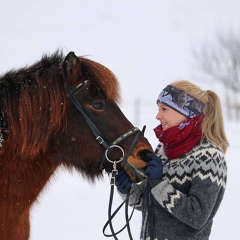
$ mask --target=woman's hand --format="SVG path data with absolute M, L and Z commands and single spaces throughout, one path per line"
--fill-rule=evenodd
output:
M 118 174 L 116 175 L 115 184 L 120 192 L 122 192 L 122 193 L 126 194 L 130 191 L 132 183 L 128 174 L 123 170 L 119 170 Z
M 162 177 L 163 169 L 162 162 L 161 158 L 160 158 L 153 154 L 149 154 L 148 156 L 150 159 L 150 160 L 147 165 L 147 167 L 144 174 L 148 176 L 150 180 L 154 180 L 161 179 Z

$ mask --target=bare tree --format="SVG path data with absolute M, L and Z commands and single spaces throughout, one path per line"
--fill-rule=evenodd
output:
M 228 113 L 228 117 L 232 120 L 232 111 L 235 112 L 235 119 L 240 120 L 240 104 L 239 100 L 240 90 L 240 38 L 233 34 L 227 35 L 223 35 L 219 34 L 217 37 L 217 43 L 213 48 L 205 47 L 201 49 L 201 52 L 193 51 L 195 57 L 200 66 L 201 70 L 215 80 L 220 82 L 223 84 L 225 91 L 225 95 Z

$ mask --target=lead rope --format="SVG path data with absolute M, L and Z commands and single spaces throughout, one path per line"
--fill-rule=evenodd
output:
M 119 239 L 116 236 L 120 233 L 126 228 L 130 221 L 133 215 L 136 205 L 138 197 L 138 196 L 136 197 L 130 217 L 128 219 L 128 212 L 126 216 L 125 214 L 126 219 L 126 223 L 119 231 L 115 233 L 112 227 L 112 229 L 111 229 L 112 221 L 113 219 L 119 211 L 123 206 L 125 203 L 125 211 L 128 205 L 130 195 L 134 193 L 140 189 L 148 180 L 147 176 L 138 186 L 138 187 L 134 189 L 130 194 L 130 192 L 128 193 L 126 198 L 116 210 L 111 214 L 112 205 L 114 192 L 114 185 L 111 185 L 110 197 L 109 204 L 109 212 L 108 210 L 109 217 L 108 221 L 106 223 L 103 228 L 103 232 L 104 236 L 109 237 L 113 237 L 117 240 Z M 112 233 L 113 234 L 106 234 L 105 232 L 108 225 L 109 225 Z M 131 231 L 128 232 L 128 233 L 131 240 L 133 240 L 131 233 Z M 116 181 L 111 178 L 111 183 L 113 183 L 112 181 Z M 130 231 L 130 228 L 129 229 Z
M 142 235 L 143 239 L 147 239 L 147 237 L 148 237 L 149 240 L 153 240 L 154 238 L 154 221 L 153 202 L 153 196 L 151 193 L 151 189 L 150 182 L 148 181 L 145 187 L 145 192 L 144 196 L 145 196 L 144 204 L 146 204 L 145 212 L 142 214 L 146 216 L 145 224 L 143 224 L 142 231 Z M 169 163 L 170 159 L 168 159 L 163 165 L 163 167 L 167 164 Z M 149 235 L 150 236 L 147 236 L 147 232 Z
M 104 236 L 109 237 L 114 237 L 115 240 L 119 239 L 115 236 L 117 235 L 121 232 L 127 227 L 128 233 L 130 240 L 133 240 L 130 228 L 130 224 L 129 223 L 132 217 L 135 208 L 136 202 L 135 202 L 133 210 L 129 219 L 128 214 L 128 205 L 130 194 L 129 192 L 126 199 L 120 206 L 119 206 L 113 214 L 111 213 L 112 209 L 112 205 L 114 192 L 115 180 L 117 173 L 118 175 L 117 164 L 120 160 L 119 161 L 109 161 L 112 162 L 113 163 L 113 167 L 111 179 L 110 183 L 111 185 L 110 195 L 108 213 L 108 218 L 109 218 L 107 222 L 104 226 L 103 231 Z M 125 203 L 125 211 L 126 225 L 120 230 L 116 233 L 115 232 L 113 228 L 112 221 L 112 220 L 119 210 L 120 210 L 124 203 Z M 125 168 L 126 163 L 129 156 L 136 143 L 139 136 L 145 132 L 146 126 L 144 126 L 142 130 L 138 132 L 131 145 L 127 153 L 127 154 L 123 160 L 123 164 L 122 167 Z M 105 233 L 106 227 L 109 225 L 112 234 L 110 235 Z M 107 150 L 106 152 L 106 158 L 109 162 L 108 156 L 107 158 Z
M 144 225 L 143 223 L 142 234 L 143 239 L 147 239 L 147 232 L 149 235 L 149 240 L 153 240 L 154 228 L 154 222 L 153 205 L 153 197 L 151 193 L 151 189 L 149 181 L 148 181 L 145 187 L 145 195 L 144 193 L 145 199 L 145 203 L 143 204 L 146 204 L 145 212 L 142 214 L 145 215 L 146 220 L 145 221 L 144 219 L 145 223 Z
M 132 236 L 130 226 L 130 220 L 132 219 L 129 219 L 128 214 L 129 201 L 130 195 L 130 191 L 127 196 L 127 198 L 125 204 L 125 217 L 127 229 L 129 237 L 131 240 L 133 239 Z M 135 210 L 135 205 L 134 208 L 133 210 Z
M 108 218 L 111 219 L 109 222 L 109 225 L 113 236 L 115 240 L 117 240 L 116 234 L 117 235 L 114 231 L 112 223 L 111 212 L 112 212 L 112 205 L 114 193 L 114 189 L 116 176 L 118 173 L 118 171 L 116 167 L 116 162 L 114 162 L 113 167 L 111 181 L 111 187 L 109 203 L 108 214 Z

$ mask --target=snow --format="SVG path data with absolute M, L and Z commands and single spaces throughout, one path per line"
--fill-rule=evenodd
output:
M 213 46 L 216 42 L 216 34 L 220 32 L 227 34 L 235 32 L 239 35 L 240 23 L 239 9 L 240 5 L 239 0 L 207 0 L 197 1 L 187 0 L 183 1 L 177 0 L 166 1 L 158 0 L 151 0 L 147 2 L 142 0 L 123 0 L 119 1 L 105 0 L 100 1 L 96 0 L 50 0 L 33 1 L 27 0 L 10 0 L 1 2 L 0 15 L 0 75 L 11 69 L 31 64 L 40 58 L 43 53 L 53 53 L 59 46 L 66 55 L 69 51 L 73 51 L 78 55 L 86 55 L 111 69 L 119 79 L 122 91 L 122 102 L 121 107 L 128 118 L 140 128 L 145 124 L 147 125 L 146 135 L 153 147 L 158 144 L 152 130 L 158 123 L 154 118 L 157 112 L 156 99 L 162 89 L 173 80 L 180 79 L 188 79 L 195 82 L 205 89 L 213 89 L 222 97 L 223 89 L 218 83 L 205 81 L 200 74 L 191 54 L 192 49 L 200 49 L 207 42 Z M 46 187 L 31 212 L 31 240 L 96 239 L 106 239 L 102 234 L 102 228 L 107 219 L 107 211 L 110 187 L 108 175 L 94 185 L 90 184 L 75 172 L 71 174 L 59 168 L 56 174 Z M 240 196 L 238 180 L 238 173 L 240 168 L 239 155 L 239 142 L 240 124 L 226 121 L 226 131 L 231 145 L 226 155 L 228 162 L 228 181 L 226 193 L 213 225 L 211 240 L 237 239 L 240 213 L 238 202 Z M 134 239 L 138 239 L 140 231 L 141 213 L 135 212 L 131 223 Z M 122 227 L 124 220 L 122 213 L 113 224 L 118 228 Z M 140 102 L 139 118 L 136 118 L 134 104 Z M 116 193 L 114 206 L 118 206 L 122 201 Z M 128 239 L 124 232 L 118 239 Z
M 110 181 L 108 176 L 106 175 L 103 181 L 97 182 L 94 186 L 84 180 L 75 171 L 72 175 L 60 168 L 57 173 L 57 178 L 52 178 L 51 183 L 40 197 L 40 203 L 35 205 L 31 213 L 32 227 L 31 240 L 48 240 L 56 239 L 60 240 L 69 239 L 74 240 L 83 239 L 87 240 L 98 239 L 108 239 L 102 235 L 102 229 L 107 219 L 107 215 L 110 187 Z M 213 240 L 237 239 L 240 222 L 239 218 L 240 214 L 240 209 L 238 206 L 240 194 L 239 192 L 238 175 L 240 167 L 239 155 L 240 143 L 238 139 L 240 131 L 240 123 L 226 124 L 226 131 L 230 142 L 230 146 L 226 155 L 228 166 L 228 181 L 225 195 L 219 210 L 215 218 L 210 239 Z M 141 223 L 141 213 L 135 210 L 131 225 L 132 232 L 134 240 L 139 238 Z M 118 229 L 125 225 L 124 218 L 124 212 L 122 210 L 114 222 L 114 226 Z M 114 200 L 114 209 L 120 205 L 122 201 L 116 192 Z M 119 239 L 128 239 L 127 231 L 125 231 L 119 235 Z M 152 136 L 148 138 L 151 143 L 155 138 L 152 131 Z

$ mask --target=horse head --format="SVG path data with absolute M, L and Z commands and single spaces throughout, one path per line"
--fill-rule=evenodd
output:
M 0 116 L 1 126 L 1 142 L 3 146 L 1 152 L 2 162 L 8 159 L 23 159 L 24 165 L 27 161 L 30 167 L 30 161 L 37 162 L 36 158 L 45 157 L 51 161 L 52 172 L 60 163 L 70 168 L 75 167 L 85 176 L 90 179 L 100 176 L 99 164 L 105 152 L 105 148 L 97 142 L 83 116 L 77 109 L 69 97 L 68 87 L 73 88 L 87 81 L 85 85 L 73 94 L 75 99 L 79 102 L 86 114 L 93 122 L 102 134 L 105 141 L 110 143 L 133 127 L 118 106 L 120 100 L 118 80 L 109 69 L 98 63 L 83 57 L 77 57 L 72 51 L 64 58 L 61 53 L 57 52 L 50 56 L 44 56 L 39 62 L 27 68 L 23 68 L 17 71 L 10 71 L 1 78 L 1 112 Z M 126 170 L 134 182 L 141 180 L 148 160 L 147 154 L 153 150 L 145 137 L 141 134 L 129 157 L 126 166 Z M 133 135 L 118 144 L 126 154 L 135 136 Z M 109 156 L 114 161 L 120 160 L 122 152 L 115 147 Z M 107 172 L 112 171 L 112 163 L 105 161 L 104 166 Z M 122 167 L 120 162 L 118 168 Z
M 102 134 L 104 141 L 111 143 L 121 135 L 134 127 L 124 115 L 118 106 L 119 100 L 119 85 L 117 79 L 111 71 L 102 65 L 91 60 L 82 57 L 78 57 L 73 53 L 69 53 L 64 60 L 61 67 L 63 79 L 62 80 L 65 85 L 65 88 L 70 87 L 71 89 L 82 84 L 83 86 L 73 93 L 73 97 L 81 106 L 84 112 L 91 120 Z M 97 142 L 83 116 L 74 105 L 69 96 L 68 91 L 66 91 L 65 103 L 66 105 L 66 118 L 67 127 L 61 131 L 54 135 L 53 143 L 55 160 L 61 162 L 70 167 L 74 166 L 86 176 L 92 179 L 101 175 L 101 170 L 99 170 L 99 164 L 106 150 L 102 145 Z M 148 160 L 147 153 L 152 152 L 152 149 L 146 138 L 141 135 L 131 153 L 126 164 L 126 170 L 130 176 L 133 182 L 137 182 L 141 180 Z M 127 138 L 119 144 L 126 155 L 135 135 Z M 114 148 L 109 156 L 114 162 L 121 158 L 122 154 L 121 150 Z M 104 167 L 107 172 L 112 171 L 112 164 L 105 160 Z M 121 163 L 119 163 L 117 168 L 121 168 Z

